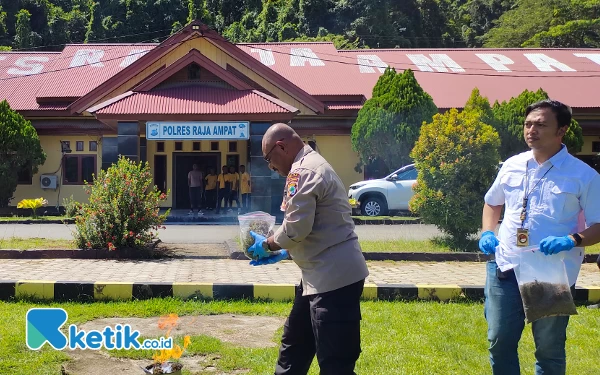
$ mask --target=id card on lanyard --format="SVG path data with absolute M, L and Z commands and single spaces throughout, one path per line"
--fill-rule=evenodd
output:
M 532 189 L 528 193 L 527 191 L 529 187 L 528 180 L 528 162 L 527 160 L 526 165 L 524 183 L 524 194 L 522 204 L 522 210 L 520 216 L 521 224 L 521 228 L 517 228 L 516 239 L 516 243 L 518 247 L 525 247 L 529 246 L 529 229 L 524 228 L 524 224 L 527 217 L 527 211 L 529 196 L 535 188 L 539 183 L 547 174 L 553 167 L 553 164 L 544 174 L 534 185 Z

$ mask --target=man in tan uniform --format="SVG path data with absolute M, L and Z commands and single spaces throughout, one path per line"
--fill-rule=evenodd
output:
M 287 258 L 289 254 L 302 271 L 302 280 L 297 290 L 293 306 L 285 325 L 275 374 L 306 374 L 316 353 L 322 375 L 334 374 L 339 375 L 354 374 L 355 363 L 360 356 L 360 301 L 365 279 L 369 273 L 358 240 L 351 217 L 351 210 L 343 183 L 328 162 L 320 155 L 304 144 L 296 132 L 286 124 L 275 124 L 267 130 L 262 143 L 263 154 L 271 169 L 287 177 L 282 209 L 285 213 L 284 222 L 272 237 L 267 238 L 254 234 L 256 241 L 248 251 L 262 259 L 250 263 L 254 265 L 270 264 Z M 267 252 L 287 248 L 274 256 Z

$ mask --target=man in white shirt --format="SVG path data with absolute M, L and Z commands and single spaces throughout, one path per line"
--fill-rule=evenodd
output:
M 494 374 L 503 375 L 520 374 L 520 369 L 517 348 L 525 324 L 523 305 L 513 269 L 499 269 L 497 264 L 507 264 L 508 252 L 518 249 L 517 241 L 522 245 L 539 246 L 541 252 L 549 256 L 565 250 L 565 263 L 569 281 L 573 289 L 582 263 L 585 247 L 600 242 L 600 175 L 586 164 L 569 154 L 562 140 L 571 121 L 571 109 L 558 101 L 546 100 L 528 106 L 523 131 L 525 141 L 531 150 L 509 158 L 503 165 L 495 181 L 485 196 L 482 223 L 483 233 L 479 243 L 480 249 L 487 254 L 495 254 L 495 260 L 488 262 L 485 292 L 485 314 L 488 325 L 488 336 L 491 366 Z M 552 375 L 565 374 L 566 366 L 565 341 L 569 316 L 553 316 L 533 321 L 532 328 L 536 349 L 535 375 Z M 504 205 L 505 214 L 496 239 L 494 232 Z

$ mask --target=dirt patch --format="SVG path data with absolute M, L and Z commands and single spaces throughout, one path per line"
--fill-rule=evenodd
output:
M 113 358 L 109 356 L 106 352 L 89 350 L 76 350 L 67 352 L 72 360 L 62 365 L 62 375 L 105 375 L 109 374 L 132 375 L 144 375 L 142 368 L 152 363 L 152 360 L 140 360 Z M 225 375 L 244 374 L 250 371 L 246 369 L 238 369 L 231 372 L 222 372 L 218 371 L 216 366 L 221 357 L 213 355 L 205 356 L 192 356 L 180 358 L 179 362 L 183 365 L 183 369 L 187 370 L 194 374 L 210 372 L 216 375 Z
M 197 316 L 180 316 L 176 325 L 170 332 L 170 336 L 175 337 L 204 335 L 214 337 L 222 341 L 238 346 L 256 348 L 274 347 L 278 345 L 274 340 L 274 334 L 283 324 L 285 319 L 277 317 L 230 315 L 201 315 Z M 103 330 L 107 325 L 113 327 L 118 324 L 130 324 L 133 329 L 140 331 L 141 336 L 148 338 L 156 338 L 165 335 L 166 331 L 158 328 L 159 317 L 151 318 L 111 318 L 94 320 L 79 326 L 82 330 Z

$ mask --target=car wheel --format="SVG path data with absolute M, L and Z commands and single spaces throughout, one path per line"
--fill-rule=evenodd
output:
M 365 200 L 361 205 L 361 211 L 363 216 L 379 216 L 387 214 L 387 205 L 380 198 L 370 197 Z

